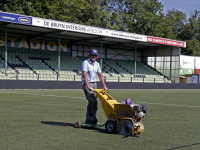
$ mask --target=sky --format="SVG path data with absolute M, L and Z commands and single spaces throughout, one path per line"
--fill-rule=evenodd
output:
M 174 8 L 185 13 L 186 13 L 187 17 L 190 17 L 192 12 L 194 12 L 194 10 L 196 10 L 200 11 L 200 0 L 157 0 L 163 4 L 161 5 L 165 5 L 164 6 L 163 10 L 165 14 L 167 11 L 168 10 L 172 10 Z

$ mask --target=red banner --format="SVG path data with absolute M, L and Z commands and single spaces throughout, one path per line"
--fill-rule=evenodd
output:
M 194 72 L 196 74 L 200 74 L 200 69 L 195 69 Z
M 147 42 L 161 44 L 173 46 L 180 47 L 186 47 L 186 42 L 178 41 L 167 39 L 160 38 L 147 36 L 149 37 L 147 37 Z

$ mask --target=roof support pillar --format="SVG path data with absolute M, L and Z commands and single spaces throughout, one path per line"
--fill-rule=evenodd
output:
M 172 47 L 170 47 L 170 80 L 172 78 L 171 73 L 172 75 Z
M 60 74 L 60 33 L 59 31 L 58 42 L 58 78 Z
M 107 59 L 107 52 L 108 48 L 106 46 L 105 51 L 105 59 Z
M 102 69 L 102 37 L 101 39 L 101 53 L 100 57 L 101 57 L 100 61 L 100 65 Z
M 31 54 L 31 44 L 32 38 L 30 38 L 29 41 L 29 54 Z
M 163 57 L 163 78 L 164 80 L 165 68 L 165 48 L 164 50 L 163 54 L 164 52 Z
M 137 53 L 137 47 L 135 43 L 135 49 L 134 53 L 135 51 L 134 57 L 135 55 L 134 62 L 134 78 L 136 78 L 136 65 Z
M 82 56 L 84 57 L 84 47 L 86 46 L 82 45 L 83 47 L 83 51 L 81 52 L 83 52 Z
M 158 70 L 156 68 L 156 64 L 157 54 L 157 49 L 155 49 L 155 53 L 154 58 L 155 56 L 154 63 L 154 69 Z
M 7 25 L 5 25 L 5 74 L 7 77 Z

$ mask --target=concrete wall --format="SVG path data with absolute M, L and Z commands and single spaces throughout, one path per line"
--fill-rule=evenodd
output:
M 47 81 L 21 80 L 0 80 L 0 89 L 82 89 L 81 82 L 79 81 Z M 107 82 L 106 84 L 109 89 L 200 89 L 200 84 L 195 84 L 177 83 L 134 83 L 128 82 L 130 83 L 124 82 Z M 102 88 L 101 83 L 98 83 L 98 88 Z

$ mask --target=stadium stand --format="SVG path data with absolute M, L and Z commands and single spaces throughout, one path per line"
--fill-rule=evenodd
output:
M 33 50 L 30 54 L 29 50 L 10 48 L 7 53 L 8 57 L 8 63 L 7 76 L 5 76 L 5 56 L 4 49 L 0 50 L 0 64 L 1 74 L 0 79 L 19 80 L 47 80 L 70 81 L 81 81 L 81 63 L 88 57 L 84 57 L 72 58 L 70 53 L 65 52 L 61 52 L 60 59 L 60 71 L 58 77 L 58 53 L 49 51 Z M 136 74 L 135 76 L 135 65 L 133 61 L 129 60 L 107 59 L 102 58 L 102 63 L 103 61 L 102 73 L 106 81 L 117 82 L 159 82 L 164 82 L 163 76 L 158 72 L 154 70 L 145 64 L 141 62 L 136 61 L 137 65 Z M 100 63 L 100 59 L 96 60 Z
M 136 61 L 137 65 L 136 74 L 135 76 L 135 65 L 133 61 L 132 60 L 128 60 L 110 59 L 104 59 L 103 57 L 102 61 L 103 65 L 102 69 L 102 73 L 106 80 L 114 82 L 120 82 L 118 81 L 127 82 L 143 82 L 144 79 L 146 83 L 147 82 L 154 82 L 154 80 L 158 82 L 169 82 L 168 80 L 163 78 L 163 75 L 152 68 L 141 62 Z M 84 57 L 79 57 L 79 60 L 82 61 L 88 58 Z M 96 60 L 100 63 L 100 59 Z

